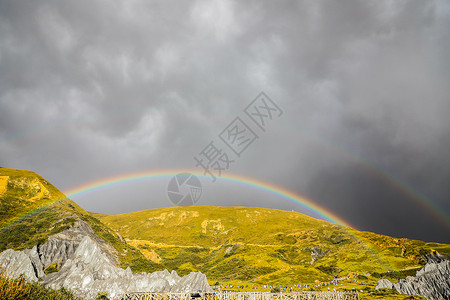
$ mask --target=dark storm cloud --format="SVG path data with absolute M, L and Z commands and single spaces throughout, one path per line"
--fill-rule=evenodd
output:
M 262 89 L 286 111 L 282 117 L 273 121 L 268 129 L 232 166 L 231 171 L 278 184 L 310 197 L 362 229 L 393 235 L 448 242 L 448 229 L 411 200 L 413 196 L 395 186 L 400 182 L 427 197 L 448 214 L 450 191 L 450 162 L 447 152 L 450 141 L 450 56 L 450 6 L 444 1 L 286 1 L 282 3 L 254 1 L 134 2 L 78 1 L 43 1 L 23 2 L 2 0 L 0 7 L 0 165 L 35 170 L 63 189 L 107 176 L 147 169 L 194 167 L 193 157 L 225 127 Z M 95 194 L 77 200 L 88 210 L 118 212 L 170 205 L 163 191 L 123 187 L 122 192 Z M 286 209 L 298 209 L 288 203 L 239 188 L 206 184 L 208 188 L 200 204 L 265 206 Z M 121 201 L 130 192 L 134 205 Z

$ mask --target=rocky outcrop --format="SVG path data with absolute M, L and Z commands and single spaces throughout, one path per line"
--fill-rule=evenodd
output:
M 15 251 L 11 249 L 8 249 L 0 253 L 0 265 L 1 273 L 6 275 L 12 278 L 16 278 L 23 274 L 27 280 L 32 281 L 38 281 L 37 273 L 40 276 L 44 275 L 42 265 L 39 260 L 36 256 L 36 247 L 33 247 L 33 249 L 29 249 L 22 251 Z
M 118 263 L 112 247 L 94 233 L 91 227 L 83 221 L 79 220 L 70 229 L 50 237 L 47 243 L 22 251 L 16 251 L 9 249 L 0 254 L 0 267 L 7 276 L 15 278 L 22 274 L 29 280 L 36 281 L 40 278 L 43 285 L 56 289 L 63 287 L 71 290 L 77 295 L 85 299 L 95 299 L 98 292 L 107 292 L 111 296 L 117 296 L 127 292 L 180 292 L 211 291 L 205 275 L 199 272 L 193 272 L 188 275 L 181 277 L 173 270 L 170 274 L 167 270 L 155 272 L 150 274 L 145 273 L 135 274 L 129 268 L 125 270 L 118 267 Z M 61 267 L 59 271 L 48 275 L 43 274 L 46 267 L 56 262 Z
M 386 279 L 382 279 L 378 281 L 376 287 L 377 291 L 379 289 L 393 289 L 394 287 L 394 285 L 390 280 Z
M 450 260 L 450 257 L 449 257 L 445 255 L 440 254 L 436 252 L 432 252 L 434 253 L 428 254 L 422 257 L 423 260 L 428 263 L 439 263 L 443 261 Z
M 124 293 L 127 291 L 142 292 L 146 291 L 161 292 L 178 292 L 204 290 L 210 290 L 205 274 L 197 273 L 192 273 L 181 278 L 174 270 L 171 274 L 167 270 L 151 273 L 133 274 L 128 267 L 126 270 L 116 267 L 108 257 L 104 255 L 98 245 L 86 236 L 77 248 L 72 258 L 67 260 L 59 272 L 51 274 L 45 277 L 43 283 L 47 286 L 56 289 L 63 287 L 72 289 L 77 294 L 82 295 L 86 298 L 94 298 L 98 291 L 106 291 L 111 296 L 116 296 Z
M 236 251 L 238 248 L 239 250 L 240 245 L 238 244 L 233 244 L 233 245 L 227 248 L 225 252 L 225 255 L 230 255 Z
M 319 246 L 315 246 L 310 250 L 311 252 L 311 260 L 310 264 L 312 265 L 318 260 L 326 255 L 331 251 L 329 250 L 324 250 L 319 247 Z
M 385 288 L 394 289 L 401 294 L 416 295 L 422 296 L 428 299 L 450 299 L 450 261 L 446 260 L 443 260 L 439 263 L 433 262 L 427 263 L 422 269 L 417 272 L 415 277 L 409 276 L 404 279 L 400 279 L 398 283 L 393 283 L 386 279 L 382 279 L 378 281 L 376 288 L 377 289 Z

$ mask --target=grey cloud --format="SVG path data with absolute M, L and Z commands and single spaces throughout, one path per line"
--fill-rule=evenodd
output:
M 260 137 L 232 166 L 230 171 L 270 182 L 293 190 L 340 214 L 360 228 L 397 236 L 448 242 L 448 230 L 412 202 L 411 196 L 395 187 L 395 182 L 381 179 L 386 172 L 432 200 L 448 214 L 450 163 L 446 151 L 449 145 L 450 44 L 449 7 L 445 1 L 338 1 L 288 1 L 281 3 L 267 1 L 123 2 L 107 3 L 100 1 L 47 1 L 21 2 L 0 0 L 0 165 L 35 170 L 64 190 L 92 180 L 123 173 L 162 168 L 194 168 L 193 157 L 223 129 L 260 91 L 264 91 L 282 107 L 286 114 L 272 122 L 266 132 L 256 131 Z M 165 182 L 147 186 L 135 185 L 111 192 L 95 193 L 75 200 L 91 211 L 119 212 L 171 205 L 165 194 Z M 285 201 L 241 187 L 205 184 L 205 196 L 200 204 L 265 206 L 290 210 L 300 208 Z M 123 197 L 132 192 L 133 205 L 124 204 Z

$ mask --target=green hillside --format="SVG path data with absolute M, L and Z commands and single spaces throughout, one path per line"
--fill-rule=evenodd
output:
M 0 168 L 0 252 L 10 248 L 17 250 L 23 250 L 45 242 L 49 236 L 70 228 L 78 217 L 90 224 L 94 231 L 104 239 L 112 244 L 118 252 L 122 267 L 130 266 L 134 270 L 139 271 L 143 269 L 154 268 L 155 264 L 145 259 L 141 252 L 129 245 L 117 234 L 69 199 L 55 187 L 39 175 L 30 171 L 14 169 Z
M 265 208 L 197 206 L 199 207 L 174 207 L 149 210 L 117 215 L 92 214 L 127 239 L 128 243 L 140 249 L 148 259 L 184 274 L 192 271 L 203 271 L 211 282 L 246 282 L 262 284 L 289 284 L 332 280 L 334 276 L 340 277 L 357 273 L 364 274 L 371 273 L 374 281 L 381 276 L 397 277 L 412 273 L 423 265 L 423 255 L 436 252 L 450 256 L 450 245 L 441 244 L 394 238 L 367 232 L 360 232 L 306 216 L 299 213 Z M 405 270 L 399 273 L 391 272 Z
M 450 256 L 450 245 L 395 238 L 346 228 L 298 213 L 272 209 L 241 207 L 214 207 L 210 206 L 161 208 L 118 215 L 108 215 L 89 213 L 67 198 L 54 186 L 34 172 L 21 170 L 0 168 L 0 252 L 9 248 L 20 250 L 45 242 L 49 236 L 69 228 L 78 218 L 87 221 L 98 235 L 113 245 L 123 268 L 130 266 L 134 272 L 150 272 L 163 269 L 176 270 L 181 276 L 195 270 L 206 274 L 211 284 L 234 284 L 230 289 L 249 290 L 256 284 L 258 290 L 270 290 L 262 285 L 283 285 L 306 284 L 315 289 L 326 289 L 325 283 L 337 278 L 347 277 L 339 283 L 339 289 L 364 289 L 373 291 L 374 283 L 380 278 L 385 277 L 393 280 L 414 274 L 424 263 L 423 256 L 436 252 Z

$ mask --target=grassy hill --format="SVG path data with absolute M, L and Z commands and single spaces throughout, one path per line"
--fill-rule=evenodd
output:
M 146 259 L 140 251 L 126 243 L 123 238 L 69 199 L 55 187 L 39 175 L 30 171 L 14 169 L 0 168 L 0 252 L 10 248 L 17 250 L 23 250 L 45 242 L 49 236 L 67 229 L 79 218 L 90 224 L 94 231 L 107 241 L 112 244 L 119 254 L 119 260 L 124 268 L 130 266 L 134 271 L 139 271 L 154 267 L 154 263 Z
M 211 281 L 228 282 L 234 281 L 263 284 L 290 284 L 332 280 L 334 276 L 344 276 L 357 273 L 363 274 L 370 273 L 374 279 L 381 276 L 399 277 L 405 274 L 412 274 L 424 264 L 423 255 L 436 252 L 450 256 L 450 245 L 431 243 L 405 239 L 399 239 L 367 232 L 360 232 L 306 216 L 299 213 L 265 208 L 197 206 L 199 207 L 174 207 L 141 211 L 117 215 L 92 214 L 97 218 L 125 237 L 128 243 L 140 249 L 147 258 L 182 273 L 199 270 L 205 273 Z
M 235 285 L 230 289 L 251 290 L 255 283 L 260 291 L 263 284 L 276 285 L 309 284 L 325 290 L 327 286 L 317 286 L 321 283 L 328 282 L 335 278 L 349 277 L 340 283 L 339 289 L 373 289 L 373 284 L 381 277 L 396 279 L 411 275 L 424 264 L 424 255 L 436 252 L 450 256 L 450 245 L 394 238 L 367 232 L 361 232 L 309 217 L 303 214 L 272 209 L 241 207 L 174 207 L 141 211 L 118 215 L 106 215 L 87 212 L 65 196 L 55 187 L 39 175 L 30 171 L 0 168 L 0 252 L 8 248 L 20 250 L 45 242 L 49 236 L 69 228 L 79 218 L 89 223 L 97 234 L 113 245 L 123 268 L 130 266 L 132 270 L 150 272 L 163 269 L 176 270 L 181 276 L 195 270 L 206 274 L 211 284 L 216 282 Z

